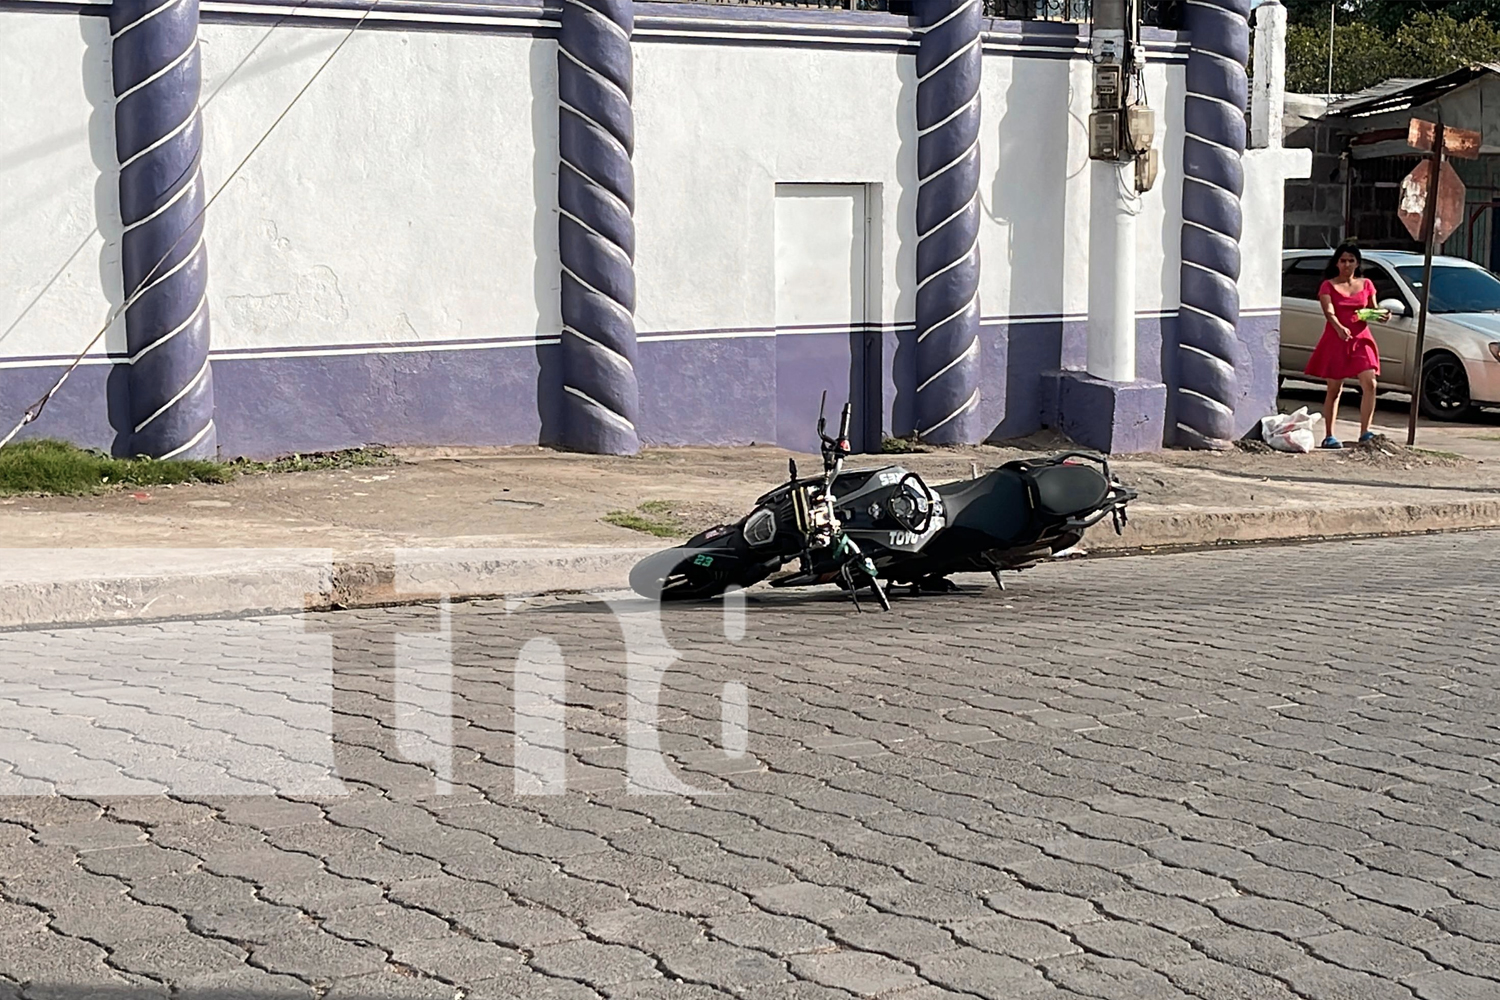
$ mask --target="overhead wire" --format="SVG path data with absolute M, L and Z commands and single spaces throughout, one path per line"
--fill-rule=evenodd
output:
M 195 226 L 307 92 L 382 1 L 371 0 L 357 20 L 203 206 L 184 227 L 176 239 L 129 296 L 111 311 L 105 323 L 48 390 L 23 415 L 21 419 L 0 441 L 0 449 L 6 447 L 23 428 L 37 419 L 50 401 L 114 323 L 149 289 L 153 278 Z M 283 15 L 261 38 L 199 109 L 206 108 L 278 27 L 310 0 L 301 0 L 297 7 Z M 0 337 L 8 335 L 67 268 L 98 231 L 97 225 L 58 272 Z

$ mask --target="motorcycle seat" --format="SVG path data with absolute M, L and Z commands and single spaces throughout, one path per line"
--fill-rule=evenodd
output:
M 1000 468 L 977 480 L 954 482 L 940 485 L 936 488 L 948 512 L 950 528 L 981 531 L 998 539 L 1010 539 L 1024 532 L 1030 520 L 1030 509 L 1024 477 L 1012 469 Z
M 1099 472 L 1089 466 L 1060 464 L 1025 469 L 1022 473 L 1028 484 L 1033 503 L 1038 511 L 1053 517 L 1068 517 L 1098 509 L 1108 496 L 1109 484 Z

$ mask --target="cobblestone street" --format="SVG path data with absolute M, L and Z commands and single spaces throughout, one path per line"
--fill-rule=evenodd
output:
M 645 602 L 557 599 L 0 634 L 0 998 L 516 998 L 831 1000 L 853 996 L 1254 1000 L 1489 1000 L 1500 995 L 1500 608 L 1500 533 L 1060 563 L 1010 577 L 1007 591 L 970 579 L 961 594 L 897 600 L 892 614 L 863 613 L 829 594 L 753 596 L 744 606 L 667 609 L 657 645 Z

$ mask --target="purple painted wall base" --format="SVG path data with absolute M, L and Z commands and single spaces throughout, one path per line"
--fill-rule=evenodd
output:
M 1235 367 L 1239 378 L 1239 393 L 1234 403 L 1233 432 L 1236 438 L 1242 437 L 1264 417 L 1277 411 L 1280 344 L 1280 313 L 1271 315 L 1241 315 L 1237 327 Z
M 1022 321 L 987 320 L 981 328 L 981 417 L 988 441 L 1001 441 L 1030 435 L 1041 429 L 1042 373 L 1083 367 L 1086 352 L 1087 320 L 1059 318 L 1028 318 Z M 910 372 L 904 374 L 899 363 L 910 356 L 904 344 L 916 336 L 912 331 L 885 334 L 885 386 L 884 433 L 902 438 L 912 431 Z M 1173 353 L 1163 347 L 1175 345 L 1177 316 L 1139 316 L 1137 323 L 1137 372 L 1143 379 L 1173 384 L 1173 372 L 1166 370 Z
M 542 424 L 537 387 L 545 355 L 559 348 L 552 345 L 487 350 L 277 358 L 218 358 L 214 360 L 221 456 L 263 457 L 357 447 L 365 444 L 498 446 L 538 442 Z
M 1041 375 L 1040 416 L 1044 425 L 1059 431 L 1081 445 L 1108 454 L 1129 454 L 1162 450 L 1168 390 L 1164 383 L 1140 380 L 1127 383 L 1112 382 L 1096 378 L 1082 371 L 1053 371 Z
M 637 367 L 640 389 L 639 433 L 644 444 L 664 446 L 777 444 L 778 411 L 777 404 L 777 343 L 773 337 L 647 341 L 639 344 Z M 848 354 L 847 335 L 830 339 L 828 355 L 832 360 Z
M 127 370 L 123 365 L 81 365 L 47 405 L 40 419 L 22 429 L 15 440 L 57 439 L 127 458 L 132 429 L 128 403 Z M 54 384 L 63 371 L 63 366 L 0 369 L 0 420 L 7 428 L 22 417 L 23 412 Z
M 288 351 L 281 357 L 243 357 L 225 351 L 214 358 L 221 456 L 261 458 L 366 445 L 536 445 L 557 406 L 560 389 L 546 382 L 556 344 L 444 350 L 395 350 L 331 355 L 324 350 Z M 858 332 L 837 331 L 777 337 L 754 331 L 641 341 L 638 351 L 640 440 L 650 446 L 778 444 L 811 450 L 819 394 L 826 389 L 833 419 L 845 399 L 855 399 L 856 447 L 875 452 L 882 434 L 895 437 L 911 433 L 914 411 L 909 329 Z M 1058 372 L 1082 367 L 1087 324 L 1080 319 L 1032 317 L 1017 321 L 992 320 L 982 327 L 981 416 L 990 441 L 1025 436 L 1043 428 L 1044 410 L 1057 411 Z M 128 418 L 122 395 L 125 366 L 84 365 L 25 435 L 55 437 L 110 451 Z M 1242 318 L 1234 352 L 1240 392 L 1234 408 L 1238 435 L 1275 407 L 1279 318 L 1253 315 Z M 1151 384 L 1176 385 L 1176 316 L 1138 320 L 1138 372 Z M 0 409 L 13 416 L 45 390 L 62 370 L 57 367 L 0 368 Z M 1064 418 L 1079 419 L 1065 406 Z

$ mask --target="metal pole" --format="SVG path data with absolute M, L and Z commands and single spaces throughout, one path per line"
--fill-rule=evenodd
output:
M 1337 4 L 1335 0 L 1330 6 L 1330 34 L 1328 63 L 1327 92 L 1326 96 L 1331 99 L 1333 95 L 1334 46 L 1335 17 Z
M 1353 220 L 1352 191 L 1354 171 L 1353 158 L 1349 151 L 1345 150 L 1341 156 L 1341 166 L 1343 170 L 1345 179 L 1343 197 L 1343 234 L 1340 241 L 1358 238 L 1354 228 Z
M 1440 109 L 1437 116 L 1433 150 L 1430 161 L 1431 165 L 1423 216 L 1424 257 L 1423 276 L 1414 357 L 1415 377 L 1412 384 L 1411 403 L 1409 414 L 1408 448 L 1416 445 L 1419 410 L 1425 372 L 1424 352 L 1425 348 L 1425 335 L 1431 291 L 1439 178 L 1444 160 L 1444 127 Z

